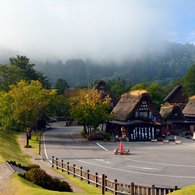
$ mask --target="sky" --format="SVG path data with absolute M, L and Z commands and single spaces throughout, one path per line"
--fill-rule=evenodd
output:
M 122 59 L 149 51 L 163 50 L 163 40 L 179 43 L 195 43 L 195 0 L 183 0 L 5 0 L 0 0 L 0 57 L 12 55 L 26 55 L 29 59 L 46 60 L 65 60 L 75 58 L 86 59 L 90 58 L 95 60 L 102 59 L 109 59 L 113 60 Z

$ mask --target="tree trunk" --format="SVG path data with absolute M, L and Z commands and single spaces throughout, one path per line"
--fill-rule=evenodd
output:
M 26 134 L 26 144 L 28 147 L 29 143 L 29 136 L 30 135 Z
M 85 133 L 87 134 L 87 131 L 86 126 L 87 125 L 83 124 Z

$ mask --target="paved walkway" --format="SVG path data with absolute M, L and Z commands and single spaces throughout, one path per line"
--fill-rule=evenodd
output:
M 24 154 L 30 155 L 33 157 L 29 159 L 33 164 L 37 164 L 39 165 L 41 169 L 45 170 L 47 173 L 48 174 L 52 176 L 52 177 L 56 177 L 67 182 L 71 187 L 72 188 L 74 193 L 88 193 L 86 192 L 82 189 L 78 187 L 74 184 L 68 180 L 60 174 L 51 169 L 49 165 L 44 162 L 41 157 L 35 154 L 34 155 L 33 148 L 26 148 L 22 147 L 26 144 L 26 137 L 24 133 L 19 136 L 19 143 L 21 147 L 22 151 L 23 149 Z

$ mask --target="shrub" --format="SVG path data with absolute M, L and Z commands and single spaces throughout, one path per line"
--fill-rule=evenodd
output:
M 60 191 L 73 192 L 73 191 L 69 185 L 66 181 L 61 181 L 57 178 L 53 179 L 51 183 L 50 182 L 50 186 L 49 189 L 52 190 Z
M 54 179 L 43 170 L 39 168 L 31 168 L 30 170 L 23 175 L 21 174 L 19 175 L 30 181 L 44 188 L 51 190 L 57 191 L 61 191 L 72 192 L 72 190 L 68 183 L 64 181 L 60 181 L 60 180 L 56 178 Z M 33 166 L 39 166 L 34 164 Z
M 109 133 L 105 133 L 103 136 L 104 139 L 107 140 L 110 138 L 110 134 Z
M 29 164 L 26 166 L 30 169 L 35 168 L 40 168 L 40 166 L 36 164 Z
M 101 135 L 97 135 L 96 138 L 98 140 L 103 140 L 103 136 Z
M 47 174 L 44 170 L 37 168 L 33 168 L 31 169 L 27 172 L 26 172 L 24 176 L 26 177 L 24 178 L 38 185 L 48 189 L 49 185 L 50 181 L 51 183 L 52 178 L 51 176 Z
M 87 138 L 89 142 L 90 141 L 91 141 L 95 139 L 95 136 L 91 133 L 90 132 Z

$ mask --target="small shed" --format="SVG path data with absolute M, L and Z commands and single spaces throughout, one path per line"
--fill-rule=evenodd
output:
M 125 93 L 127 94 L 122 95 L 120 100 L 113 110 L 114 113 L 116 117 L 113 121 L 109 122 L 114 133 L 119 135 L 120 136 L 125 138 L 130 141 L 145 141 L 149 140 L 154 139 L 159 135 L 161 134 L 160 129 L 161 131 L 161 117 L 158 111 L 154 105 L 147 91 L 143 90 L 138 90 L 130 93 Z

